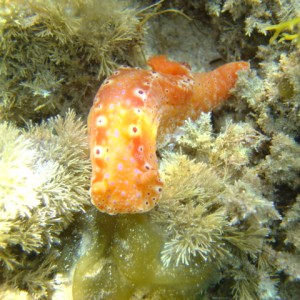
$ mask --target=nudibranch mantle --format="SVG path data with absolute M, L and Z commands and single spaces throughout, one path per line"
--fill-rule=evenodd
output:
M 192 73 L 188 65 L 181 63 L 169 61 L 165 56 L 154 56 L 147 61 L 153 71 L 140 69 L 126 68 L 120 68 L 112 76 L 105 80 L 96 95 L 88 119 L 92 167 L 91 192 L 92 203 L 101 211 L 109 214 L 132 213 L 139 213 L 148 211 L 156 205 L 161 195 L 163 186 L 159 175 L 156 148 L 157 143 L 163 143 L 164 137 L 172 133 L 188 118 L 194 119 L 203 111 L 209 111 L 228 98 L 230 94 L 230 90 L 235 84 L 237 77 L 237 71 L 249 68 L 249 64 L 245 62 L 237 62 L 226 64 L 211 72 L 205 73 Z

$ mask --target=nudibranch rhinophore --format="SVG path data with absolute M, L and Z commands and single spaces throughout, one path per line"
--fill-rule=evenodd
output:
M 128 68 L 120 68 L 112 76 L 105 80 L 96 95 L 89 115 L 88 126 L 89 130 L 92 168 L 91 191 L 92 203 L 101 211 L 110 214 L 133 213 L 139 213 L 148 211 L 156 205 L 161 195 L 163 186 L 158 170 L 158 162 L 156 154 L 156 144 L 160 143 L 188 118 L 195 119 L 202 112 L 210 111 L 229 97 L 231 88 L 233 88 L 237 79 L 237 71 L 249 68 L 249 64 L 245 62 L 235 62 L 226 64 L 209 73 L 192 73 L 187 64 L 169 61 L 166 56 L 156 56 L 149 59 L 148 63 L 153 71 L 148 70 Z

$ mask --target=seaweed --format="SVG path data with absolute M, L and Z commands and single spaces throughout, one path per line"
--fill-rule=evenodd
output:
M 206 163 L 196 163 L 183 155 L 169 153 L 164 157 L 162 169 L 163 175 L 163 180 L 166 186 L 159 206 L 151 215 L 154 222 L 162 225 L 164 229 L 168 232 L 161 255 L 161 259 L 164 265 L 168 266 L 172 260 L 176 265 L 183 264 L 189 265 L 193 256 L 201 256 L 204 261 L 214 258 L 221 250 L 222 243 L 221 238 L 224 228 L 228 223 L 225 216 L 225 210 L 218 202 L 218 198 L 225 188 L 224 183 Z M 178 169 L 182 170 L 178 173 Z
M 1 12 L 1 120 L 0 131 L 0 165 L 2 170 L 0 188 L 0 226 L 1 296 L 30 296 L 36 298 L 51 298 L 61 279 L 66 278 L 64 288 L 72 291 L 74 299 L 91 299 L 99 297 L 113 299 L 186 299 L 222 297 L 238 299 L 295 299 L 299 293 L 299 104 L 299 49 L 292 43 L 268 43 L 266 28 L 272 24 L 284 23 L 299 16 L 299 1 L 194 1 L 158 2 L 142 9 L 117 1 L 107 3 L 96 1 L 15 1 L 4 2 Z M 43 121 L 47 116 L 66 111 L 71 106 L 84 116 L 102 77 L 108 75 L 121 64 L 136 65 L 144 38 L 145 23 L 149 21 L 156 26 L 168 25 L 178 30 L 164 38 L 154 30 L 147 41 L 154 40 L 152 53 L 162 49 L 178 59 L 191 63 L 199 69 L 210 69 L 217 59 L 233 60 L 241 57 L 252 60 L 252 71 L 240 75 L 231 100 L 218 111 L 202 115 L 195 121 L 188 120 L 171 138 L 171 144 L 159 148 L 160 170 L 165 186 L 160 204 L 149 213 L 137 216 L 106 216 L 89 207 L 89 175 L 88 148 L 85 125 L 73 113 Z M 194 19 L 189 23 L 164 12 L 177 12 L 178 8 Z M 182 45 L 190 50 L 180 56 L 174 45 Z M 29 124 L 25 131 L 10 123 L 20 125 Z
M 56 258 L 58 254 L 57 249 L 61 239 L 60 235 L 73 220 L 76 213 L 83 211 L 85 206 L 89 205 L 88 185 L 90 170 L 90 166 L 88 161 L 86 127 L 81 121 L 76 119 L 74 112 L 69 111 L 64 119 L 59 116 L 48 120 L 40 125 L 29 124 L 27 130 L 22 130 L 6 123 L 0 125 L 1 134 L 0 153 L 1 176 L 0 193 L 0 242 L 1 280 L 14 287 L 26 290 L 40 298 L 53 290 L 52 276 L 57 263 Z
M 194 258 L 190 266 L 181 264 L 177 266 L 171 262 L 167 268 L 161 261 L 159 256 L 163 238 L 159 229 L 151 221 L 149 215 L 145 214 L 141 215 L 113 216 L 91 212 L 90 216 L 83 221 L 95 230 L 84 233 L 90 235 L 91 243 L 87 246 L 81 248 L 83 253 L 75 267 L 73 282 L 73 296 L 75 300 L 84 298 L 89 299 L 101 298 L 120 299 L 195 299 L 200 290 L 205 288 L 210 284 L 219 280 L 214 263 L 203 264 L 201 259 Z
M 237 88 L 236 96 L 240 97 L 246 101 L 248 108 L 252 113 L 249 116 L 249 122 L 252 118 L 264 133 L 269 136 L 275 134 L 282 133 L 294 137 L 298 137 L 300 120 L 299 117 L 299 93 L 300 89 L 299 72 L 300 65 L 298 52 L 297 48 L 289 53 L 278 51 L 270 46 L 260 46 L 258 51 L 257 56 L 264 60 L 258 73 L 254 70 L 247 74 L 241 74 Z
M 160 168 L 165 186 L 161 200 L 157 208 L 150 212 L 152 221 L 160 226 L 164 237 L 161 253 L 161 260 L 165 266 L 172 264 L 179 265 L 183 264 L 190 265 L 193 258 L 201 258 L 204 264 L 214 262 L 219 270 L 219 274 L 225 282 L 235 299 L 258 299 L 260 281 L 255 274 L 259 273 L 267 280 L 272 281 L 273 270 L 268 271 L 259 269 L 257 264 L 264 250 L 264 246 L 271 231 L 270 225 L 282 218 L 273 203 L 266 197 L 263 182 L 257 175 L 256 166 L 251 163 L 257 159 L 257 154 L 264 146 L 268 138 L 256 130 L 249 123 L 225 124 L 218 134 L 214 134 L 210 114 L 203 113 L 198 120 L 192 121 L 188 120 L 180 130 L 173 148 L 178 153 L 173 153 L 165 148 Z M 222 277 L 221 270 L 227 270 Z
M 261 175 L 270 183 L 276 186 L 285 185 L 289 186 L 293 190 L 297 189 L 300 185 L 299 173 L 300 167 L 300 148 L 299 144 L 295 142 L 295 140 L 288 136 L 281 133 L 273 135 L 271 142 L 270 149 L 270 153 L 258 166 Z
M 71 107 L 82 113 L 86 113 L 89 105 L 99 85 L 100 79 L 108 75 L 121 64 L 128 61 L 141 43 L 144 32 L 137 14 L 137 9 L 117 0 L 107 2 L 90 0 L 91 1 L 55 1 L 50 0 L 46 1 L 4 1 L 0 13 L 1 24 L 0 28 L 1 40 L 0 46 L 1 68 L 0 76 L 1 92 L 1 119 L 22 125 L 29 119 L 40 121 L 41 117 L 47 117 L 64 112 Z
M 294 28 L 294 26 L 299 25 L 300 21 L 300 17 L 297 17 L 278 24 L 269 26 L 264 29 L 268 31 L 272 30 L 276 30 L 275 31 L 269 42 L 272 43 L 277 39 L 280 34 L 281 34 L 282 37 L 279 40 L 279 42 L 291 40 L 295 40 L 298 46 L 300 46 L 300 38 L 299 33 L 291 34 L 283 33 L 281 32 L 287 29 L 292 31 Z

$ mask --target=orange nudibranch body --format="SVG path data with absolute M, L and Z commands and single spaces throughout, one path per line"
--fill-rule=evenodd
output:
M 156 145 L 161 142 L 188 118 L 195 118 L 203 111 L 209 111 L 228 98 L 230 94 L 230 89 L 234 87 L 237 77 L 237 71 L 249 68 L 249 64 L 245 62 L 236 62 L 227 64 L 207 73 L 192 73 L 186 64 L 170 61 L 164 56 L 156 56 L 149 59 L 148 64 L 152 67 L 152 71 L 139 69 L 121 68 L 110 77 L 106 79 L 98 91 L 89 115 L 88 126 L 89 130 L 92 168 L 91 191 L 92 202 L 99 210 L 110 214 L 147 212 L 156 205 L 161 195 L 163 186 L 158 171 L 158 161 L 156 155 Z

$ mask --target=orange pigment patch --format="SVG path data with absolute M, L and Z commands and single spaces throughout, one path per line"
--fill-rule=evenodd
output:
M 110 77 L 106 79 L 96 94 L 88 119 L 92 168 L 91 193 L 92 202 L 99 210 L 110 214 L 133 213 L 139 213 L 148 211 L 156 205 L 160 199 L 163 187 L 158 170 L 158 161 L 156 155 L 156 149 L 157 139 L 175 131 L 176 127 L 182 125 L 185 119 L 194 117 L 202 111 L 209 111 L 227 99 L 230 94 L 230 89 L 234 86 L 237 79 L 237 71 L 250 68 L 247 62 L 238 62 L 227 64 L 209 73 L 192 73 L 186 64 L 169 61 L 166 56 L 156 56 L 147 61 L 154 71 L 125 68 L 121 68 Z

